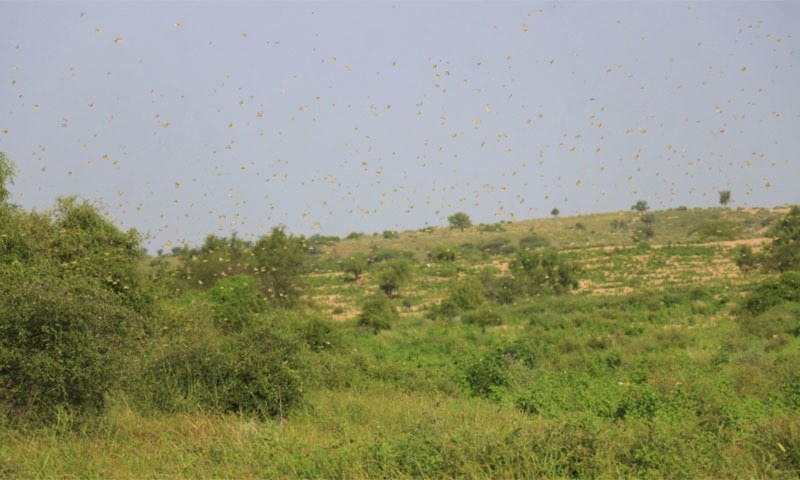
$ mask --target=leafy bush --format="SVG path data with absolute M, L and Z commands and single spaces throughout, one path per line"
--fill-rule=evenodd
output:
M 772 226 L 768 232 L 768 236 L 772 238 L 772 242 L 765 248 L 763 259 L 764 267 L 769 270 L 783 272 L 791 270 L 800 270 L 800 206 L 793 206 L 784 218 Z
M 282 227 L 274 227 L 269 236 L 265 236 L 259 239 L 253 247 L 254 267 L 266 297 L 276 303 L 285 305 L 295 303 L 303 293 L 304 285 L 302 276 L 305 272 L 308 248 L 303 237 L 298 237 L 287 235 Z
M 560 257 L 555 250 L 546 251 L 531 251 L 519 252 L 516 259 L 508 266 L 521 293 L 529 295 L 550 294 L 561 294 L 578 287 L 577 273 L 579 268 L 574 264 Z
M 251 322 L 253 316 L 266 311 L 268 305 L 263 295 L 259 290 L 256 280 L 252 277 L 247 275 L 239 275 L 218 281 L 209 292 L 209 297 L 212 302 L 212 316 L 216 326 L 228 332 L 240 331 Z
M 752 271 L 757 269 L 760 261 L 759 256 L 755 254 L 749 245 L 740 245 L 733 250 L 734 261 L 742 272 Z
M 501 349 L 495 348 L 484 354 L 475 356 L 466 360 L 461 366 L 461 372 L 467 388 L 472 395 L 486 398 L 497 394 L 498 388 L 507 386 L 511 380 L 508 363 Z
M 765 312 L 775 306 L 785 302 L 800 302 L 800 272 L 785 272 L 778 277 L 769 279 L 764 282 L 753 291 L 746 296 L 741 306 L 742 310 L 753 315 L 758 315 Z
M 378 295 L 367 300 L 364 304 L 358 322 L 359 326 L 371 329 L 376 334 L 381 330 L 390 329 L 393 323 L 400 318 L 396 308 L 388 298 Z
M 397 294 L 398 290 L 412 278 L 413 274 L 413 266 L 406 258 L 398 258 L 393 260 L 386 262 L 382 271 L 379 275 L 379 288 L 385 293 L 387 297 L 392 298 Z
M 290 409 L 298 404 L 302 398 L 299 377 L 294 366 L 297 347 L 288 339 L 275 336 L 264 325 L 254 325 L 239 333 L 228 335 L 209 334 L 195 335 L 189 343 L 173 346 L 149 368 L 146 380 L 153 388 L 146 394 L 155 409 L 165 411 L 208 411 L 218 413 L 242 413 L 265 417 L 284 417 Z
M 510 244 L 510 240 L 506 238 L 497 238 L 495 239 L 491 239 L 478 242 L 475 247 L 479 251 L 489 255 L 498 255 L 502 253 L 504 248 Z
M 448 295 L 437 308 L 437 313 L 449 318 L 453 318 L 461 312 L 477 308 L 486 302 L 486 293 L 484 288 L 479 280 L 468 276 L 467 278 L 455 280 L 450 283 Z
M 455 261 L 458 257 L 460 252 L 457 247 L 444 246 L 440 246 L 433 249 L 428 255 L 430 260 L 436 262 L 450 262 Z
M 350 275 L 349 279 L 355 282 L 358 282 L 365 271 L 367 267 L 367 263 L 365 259 L 361 257 L 355 256 L 347 259 L 343 262 L 342 266 L 342 270 L 346 275 Z
M 744 330 L 751 334 L 764 338 L 772 338 L 776 335 L 783 335 L 800 336 L 800 302 L 796 302 L 782 303 L 770 308 L 759 315 L 754 317 L 750 316 L 746 316 L 740 320 Z
M 492 224 L 478 224 L 478 232 L 502 232 L 507 230 L 505 228 L 500 222 Z
M 382 234 L 384 239 L 395 239 L 400 238 L 400 236 L 398 232 L 393 230 L 384 230 Z
M 53 420 L 56 410 L 64 408 L 80 412 L 96 412 L 103 408 L 106 393 L 117 384 L 128 347 L 140 337 L 138 330 L 142 325 L 142 318 L 119 297 L 98 281 L 75 272 L 57 272 L 44 266 L 19 265 L 0 269 L 0 388 L 0 406 L 15 416 L 46 421 Z
M 522 250 L 536 249 L 541 248 L 545 248 L 550 246 L 550 241 L 544 237 L 537 234 L 533 234 L 522 238 L 519 241 L 519 248 Z
M 464 313 L 461 318 L 462 322 L 466 324 L 473 324 L 482 327 L 501 325 L 503 322 L 502 316 L 496 311 L 488 307 L 481 307 L 476 310 Z

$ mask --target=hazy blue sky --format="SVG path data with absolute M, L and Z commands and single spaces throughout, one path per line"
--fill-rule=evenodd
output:
M 151 249 L 201 241 L 207 233 L 259 236 L 278 223 L 299 234 L 343 234 L 446 224 L 446 217 L 459 209 L 481 222 L 548 216 L 554 206 L 566 215 L 626 209 L 640 197 L 656 208 L 717 205 L 717 190 L 731 189 L 734 207 L 800 203 L 800 72 L 798 65 L 800 2 L 704 3 L 343 2 L 155 3 L 0 2 L 0 147 L 19 168 L 11 200 L 27 208 L 50 209 L 58 195 L 73 194 L 102 202 L 121 227 L 135 227 L 148 234 Z

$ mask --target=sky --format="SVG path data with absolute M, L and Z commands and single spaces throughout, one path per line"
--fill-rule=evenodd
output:
M 338 2 L 0 2 L 0 149 L 17 166 L 11 201 L 29 210 L 48 211 L 60 196 L 75 195 L 100 205 L 121 228 L 141 231 L 150 250 L 200 244 L 208 234 L 257 238 L 279 224 L 295 235 L 342 235 L 447 225 L 447 216 L 463 210 L 477 223 L 545 217 L 556 207 L 562 216 L 625 210 L 642 198 L 654 209 L 718 206 L 718 190 L 731 190 L 733 207 L 765 207 L 800 203 L 800 70 L 798 66 L 800 2 Z

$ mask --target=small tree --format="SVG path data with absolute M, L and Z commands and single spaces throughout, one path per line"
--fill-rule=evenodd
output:
M 390 329 L 392 324 L 400 317 L 397 310 L 390 300 L 385 297 L 378 295 L 367 300 L 364 304 L 358 322 L 359 326 L 372 329 L 376 335 L 380 330 Z
M 650 207 L 649 207 L 648 203 L 644 200 L 638 200 L 635 204 L 631 206 L 631 210 L 633 210 L 639 212 L 644 212 L 648 211 Z
M 719 191 L 719 203 L 725 208 L 730 201 L 731 199 L 731 192 L 728 190 L 722 190 L 724 191 Z
M 275 227 L 269 236 L 261 237 L 253 248 L 253 254 L 255 258 L 255 269 L 264 289 L 267 297 L 278 303 L 291 303 L 297 300 L 302 292 L 303 285 L 302 276 L 305 270 L 308 248 L 303 238 L 287 235 L 282 227 Z
M 458 229 L 463 232 L 467 228 L 471 227 L 472 225 L 470 218 L 467 214 L 462 212 L 458 212 L 448 217 L 448 221 L 451 229 Z
M 550 213 L 552 216 L 557 218 L 559 216 L 560 212 L 561 211 L 557 208 L 553 208 Z
M 765 248 L 763 262 L 765 269 L 782 272 L 792 270 L 800 270 L 800 207 L 794 205 L 784 218 L 772 226 L 768 232 L 768 236 L 774 240 Z
M 343 262 L 343 272 L 352 277 L 348 277 L 348 279 L 358 283 L 367 266 L 366 260 L 361 257 L 350 257 Z
M 4 153 L 0 151 L 0 204 L 5 203 L 10 196 L 10 193 L 8 189 L 8 185 L 13 183 L 14 166 Z
M 397 258 L 386 262 L 384 268 L 379 277 L 379 288 L 385 293 L 387 297 L 391 298 L 395 297 L 398 290 L 412 278 L 412 265 L 406 258 Z

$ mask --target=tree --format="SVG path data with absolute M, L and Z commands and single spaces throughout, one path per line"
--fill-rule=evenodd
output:
M 560 213 L 560 210 L 557 208 L 553 208 L 550 213 L 553 217 L 558 217 Z
M 649 210 L 649 206 L 647 202 L 644 200 L 638 200 L 633 206 L 632 204 L 631 210 L 633 210 L 642 213 L 640 212 L 645 212 Z
M 728 190 L 722 190 L 724 191 L 719 191 L 719 203 L 725 208 L 730 201 L 731 199 L 731 192 Z
M 15 171 L 13 163 L 11 162 L 3 152 L 0 152 L 0 205 L 6 202 L 10 196 L 10 193 L 8 189 L 8 185 L 13 183 L 13 176 Z
M 302 275 L 305 271 L 308 248 L 303 237 L 295 237 L 286 234 L 283 227 L 274 227 L 270 235 L 260 238 L 253 247 L 253 254 L 255 262 L 254 268 L 267 298 L 277 303 L 290 304 L 299 299 L 303 288 Z
M 384 268 L 379 277 L 379 288 L 390 298 L 394 297 L 401 286 L 408 282 L 412 277 L 412 264 L 405 258 L 396 258 L 386 262 Z
M 783 272 L 791 270 L 800 270 L 800 206 L 793 206 L 784 218 L 770 228 L 767 235 L 774 240 L 765 249 L 763 259 L 763 266 L 768 270 Z
M 448 221 L 451 229 L 459 228 L 462 232 L 467 228 L 472 226 L 470 218 L 466 213 L 458 212 L 448 217 Z
M 352 276 L 351 280 L 357 283 L 366 269 L 367 263 L 365 259 L 361 257 L 354 256 L 347 259 L 343 262 L 342 268 L 344 273 Z
M 527 250 L 518 252 L 517 258 L 508 266 L 520 292 L 527 295 L 554 294 L 561 294 L 577 288 L 579 284 L 577 279 L 578 267 L 574 264 L 560 257 L 555 250 Z

